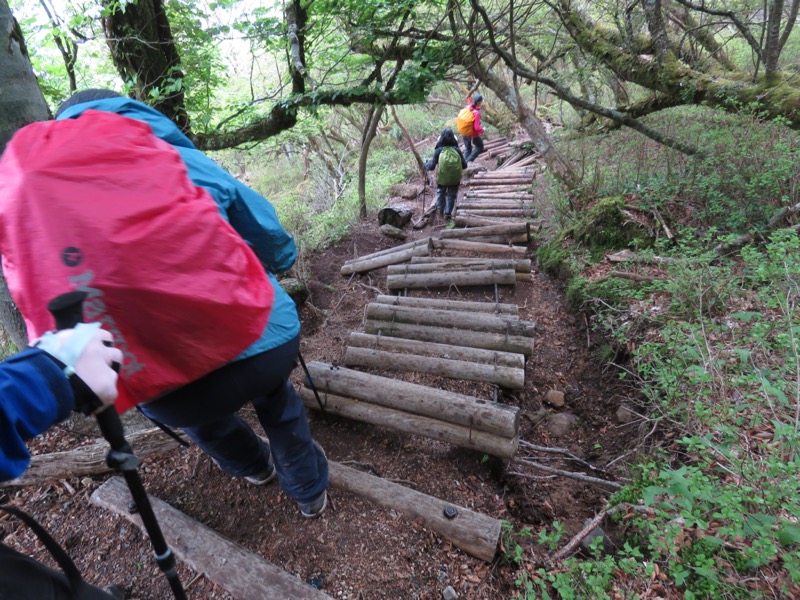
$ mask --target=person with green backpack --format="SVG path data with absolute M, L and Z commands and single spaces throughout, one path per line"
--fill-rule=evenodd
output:
M 467 167 L 467 163 L 461 151 L 453 130 L 449 127 L 445 127 L 442 132 L 436 144 L 433 157 L 426 162 L 426 169 L 430 171 L 437 169 L 437 191 L 436 202 L 439 213 L 444 215 L 445 219 L 450 219 L 457 199 L 458 189 L 462 177 L 463 169 Z

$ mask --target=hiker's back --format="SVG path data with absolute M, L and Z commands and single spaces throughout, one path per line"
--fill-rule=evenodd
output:
M 54 326 L 46 305 L 52 297 L 79 288 L 89 293 L 83 312 L 86 321 L 99 321 L 112 332 L 125 356 L 120 381 L 119 411 L 198 378 L 236 357 L 264 332 L 274 293 L 260 262 L 235 230 L 222 218 L 212 197 L 188 178 L 184 162 L 174 148 L 154 135 L 148 124 L 111 113 L 87 110 L 80 118 L 35 123 L 17 132 L 0 161 L 0 251 L 9 288 L 33 338 Z

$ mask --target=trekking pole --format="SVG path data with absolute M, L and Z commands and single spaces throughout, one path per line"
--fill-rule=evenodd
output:
M 95 414 L 100 431 L 111 447 L 106 457 L 106 462 L 109 467 L 122 472 L 155 552 L 155 559 L 161 571 L 165 574 L 176 600 L 186 600 L 186 595 L 176 570 L 176 558 L 167 544 L 141 480 L 136 470 L 140 460 L 134 455 L 131 447 L 125 438 L 121 421 L 113 404 Z M 83 321 L 82 313 L 83 303 L 87 293 L 80 291 L 73 291 L 56 297 L 48 305 L 48 309 L 55 319 L 57 330 L 71 328 Z M 115 370 L 120 369 L 117 363 Z
M 326 423 L 330 424 L 330 417 L 325 409 L 320 397 L 316 386 L 314 382 L 303 358 L 300 352 L 298 350 L 298 358 L 306 375 L 307 380 L 311 387 L 320 409 L 324 416 Z

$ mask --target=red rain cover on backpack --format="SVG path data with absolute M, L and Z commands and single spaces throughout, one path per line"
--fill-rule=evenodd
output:
M 78 289 L 89 293 L 83 309 L 86 322 L 100 321 L 112 333 L 125 358 L 120 373 L 119 412 L 198 378 L 230 361 L 262 335 L 275 294 L 262 265 L 247 244 L 219 214 L 216 203 L 206 190 L 192 183 L 178 151 L 154 135 L 148 124 L 112 113 L 88 110 L 78 119 L 34 123 L 15 133 L 0 161 L 0 252 L 9 289 L 26 322 L 30 340 L 55 327 L 46 305 L 53 297 Z

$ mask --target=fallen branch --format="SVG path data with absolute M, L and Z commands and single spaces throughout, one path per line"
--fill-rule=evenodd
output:
M 520 458 L 517 461 L 533 468 L 558 475 L 589 483 L 607 486 L 616 489 L 622 488 L 622 484 L 615 482 L 570 471 L 549 467 L 540 463 L 528 459 Z
M 561 560 L 574 551 L 586 537 L 592 533 L 599 525 L 605 517 L 619 512 L 623 509 L 632 509 L 640 511 L 646 511 L 646 507 L 638 505 L 632 505 L 628 503 L 622 503 L 612 507 L 607 506 L 590 521 L 560 550 L 553 555 L 552 560 Z
M 575 462 L 588 469 L 598 472 L 606 472 L 606 470 L 595 466 L 584 460 L 578 457 L 565 448 L 539 446 L 520 439 L 519 446 L 525 448 L 538 452 L 543 452 L 553 454 L 558 454 L 564 456 L 569 460 Z

